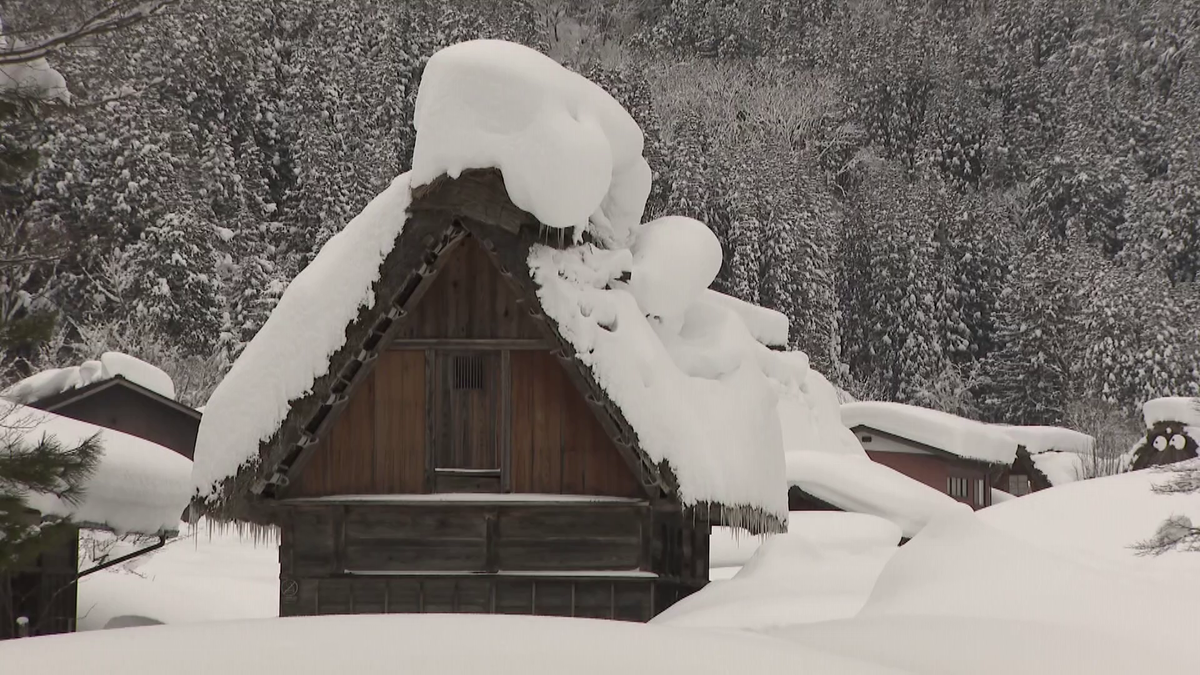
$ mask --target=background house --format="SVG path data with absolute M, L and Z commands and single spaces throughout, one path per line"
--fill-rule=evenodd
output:
M 902 404 L 882 402 L 855 402 L 841 405 L 841 420 L 854 434 L 872 460 L 896 470 L 977 509 L 984 508 L 992 503 L 991 489 L 998 477 L 1015 460 L 1017 443 L 994 427 L 938 411 Z
M 1095 439 L 1089 435 L 1066 428 L 1043 426 L 1016 426 L 996 425 L 997 429 L 1009 436 L 1018 446 L 1013 463 L 997 476 L 993 486 L 1016 497 L 1051 487 L 1081 480 L 1101 472 L 1098 463 L 1103 461 L 1095 455 Z
M 136 436 L 173 450 L 188 459 L 192 459 L 201 416 L 199 411 L 176 401 L 174 387 L 169 376 L 158 368 L 128 355 L 108 351 L 97 360 L 85 362 L 79 366 L 42 371 L 20 381 L 3 392 L 3 397 L 36 408 Z
M 25 497 L 31 519 L 68 519 L 71 527 L 36 559 L 20 568 L 0 570 L 0 640 L 21 635 L 44 635 L 74 631 L 76 618 L 77 580 L 90 571 L 78 569 L 79 528 L 155 536 L 160 543 L 177 530 L 180 515 L 188 500 L 191 463 L 173 451 L 134 436 L 32 408 L 5 403 L 11 433 L 22 435 L 18 441 L 35 442 L 45 433 L 68 447 L 96 435 L 104 451 L 97 468 L 85 485 L 82 502 L 72 504 L 52 494 L 30 494 Z M 28 622 L 22 627 L 19 621 L 22 617 Z

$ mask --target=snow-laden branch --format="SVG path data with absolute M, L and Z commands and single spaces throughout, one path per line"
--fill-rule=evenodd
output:
M 55 51 L 89 37 L 111 33 L 130 26 L 150 17 L 169 5 L 174 4 L 179 0 L 126 0 L 115 3 L 86 19 L 73 28 L 58 32 L 33 43 L 26 43 L 16 40 L 7 40 L 0 52 L 0 65 L 22 64 L 42 58 Z

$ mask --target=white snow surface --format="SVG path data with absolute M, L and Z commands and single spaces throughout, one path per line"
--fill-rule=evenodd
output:
M 417 135 L 413 158 L 412 185 L 424 185 L 444 173 L 455 179 L 466 168 L 498 168 L 503 175 L 507 192 L 515 205 L 533 214 L 547 227 L 584 229 L 591 222 L 593 231 L 605 239 L 625 244 L 639 224 L 651 184 L 651 170 L 642 155 L 644 137 L 631 116 L 602 88 L 533 49 L 505 41 L 477 40 L 455 44 L 432 55 L 424 70 L 413 117 Z
M 3 403 L 3 418 L 10 429 L 7 433 L 19 434 L 23 443 L 32 446 L 48 435 L 58 441 L 63 447 L 70 448 L 97 434 L 104 451 L 97 468 L 86 484 L 84 497 L 75 505 L 53 494 L 32 492 L 25 496 L 26 503 L 46 516 L 64 517 L 88 527 L 109 528 L 119 533 L 130 532 L 149 534 L 174 530 L 190 496 L 189 481 L 191 462 L 172 450 L 131 435 L 17 404 Z
M 314 381 L 328 372 L 330 357 L 344 344 L 346 328 L 357 318 L 360 308 L 374 304 L 373 286 L 379 278 L 382 263 L 393 248 L 405 224 L 411 197 L 408 173 L 399 176 L 339 233 L 330 238 L 313 261 L 291 282 L 272 313 L 209 398 L 197 436 L 192 482 L 200 497 L 212 496 L 221 481 L 235 474 L 241 466 L 257 458 L 260 442 L 271 438 L 287 416 L 291 402 L 311 392 Z
M 717 304 L 736 313 L 756 340 L 765 345 L 773 347 L 783 347 L 788 344 L 789 320 L 787 316 L 780 312 L 749 303 L 708 288 L 704 293 L 705 302 Z
M 846 511 L 878 516 L 896 524 L 906 537 L 912 537 L 933 518 L 942 513 L 964 507 L 947 495 L 888 467 L 871 461 L 855 436 L 841 421 L 837 390 L 819 372 L 807 369 L 803 395 L 782 395 L 778 409 L 782 424 L 788 484 L 797 486 L 810 495 Z
M 928 524 L 941 515 L 971 508 L 944 494 L 891 468 L 864 457 L 842 456 L 829 453 L 807 452 L 796 452 L 787 454 L 787 472 L 789 484 L 797 486 L 806 493 L 846 511 L 881 517 L 897 525 L 906 537 L 914 537 Z
M 996 427 L 935 410 L 897 403 L 872 401 L 842 404 L 840 417 L 847 428 L 863 425 L 931 446 L 964 458 L 999 464 L 1011 464 L 1015 458 L 1017 443 Z
M 97 360 L 86 361 L 78 366 L 44 370 L 28 377 L 0 392 L 1 397 L 20 403 L 31 403 L 62 392 L 119 376 L 174 401 L 175 395 L 174 384 L 169 376 L 159 368 L 129 355 L 118 352 L 106 352 Z
M 869 515 L 834 512 L 795 512 L 790 514 L 789 533 L 769 536 L 731 580 L 714 582 L 702 591 L 680 601 L 654 619 L 653 623 L 687 627 L 756 630 L 850 617 L 856 614 L 866 601 L 877 577 L 897 548 L 901 535 L 900 529 L 891 522 Z
M 124 675 L 206 675 L 252 671 L 269 675 L 327 675 L 334 672 L 363 675 L 487 673 L 533 675 L 586 675 L 687 673 L 705 675 L 800 672 L 836 675 L 865 675 L 904 672 L 753 634 L 694 630 L 617 621 L 554 617 L 487 615 L 392 615 L 302 617 L 145 627 L 6 641 L 0 645 L 0 659 L 8 673 L 64 673 L 96 671 L 98 664 L 111 664 Z
M 257 539 L 248 532 L 240 534 L 234 529 L 211 528 L 203 518 L 195 527 L 177 522 L 180 535 L 161 549 L 91 575 L 80 580 L 78 604 L 78 630 L 96 630 L 121 624 L 124 617 L 140 617 L 149 622 L 171 624 L 276 617 L 279 609 L 279 564 L 277 538 Z M 124 543 L 109 554 L 110 559 L 144 546 L 139 543 Z M 91 566 L 98 561 L 87 559 L 85 548 L 81 553 L 82 566 Z
M 1095 445 L 1095 439 L 1084 433 L 1062 427 L 1042 426 L 1019 426 L 993 425 L 999 430 L 1006 434 L 1016 443 L 1024 446 L 1032 456 L 1049 451 L 1070 452 L 1082 454 L 1091 454 Z
M 700 301 L 674 313 L 678 321 L 666 322 L 647 317 L 633 293 L 615 280 L 633 264 L 629 249 L 606 250 L 587 244 L 563 250 L 537 245 L 530 250 L 529 265 L 542 307 L 613 402 L 619 407 L 636 432 L 640 446 L 654 462 L 668 461 L 677 477 L 683 502 L 755 506 L 785 521 L 787 504 L 780 422 L 776 407 L 781 392 L 799 394 L 806 373 L 796 362 L 763 346 L 751 335 L 737 314 L 720 306 Z
M 1094 565 L 1107 567 L 1122 572 L 1141 572 L 1161 578 L 1172 578 L 1177 584 L 1190 579 L 1200 589 L 1200 554 L 1173 552 L 1158 556 L 1138 556 L 1130 546 L 1153 536 L 1161 523 L 1173 515 L 1187 516 L 1194 522 L 1200 522 L 1200 495 L 1153 493 L 1152 486 L 1170 481 L 1171 471 L 1146 470 L 1070 483 L 1040 491 L 979 511 L 980 520 L 1014 537 L 1047 548 L 1054 548 L 1090 561 Z
M 679 216 L 668 216 L 646 223 L 639 232 L 631 248 L 633 260 L 628 287 L 642 310 L 649 315 L 668 318 L 686 310 L 711 284 L 720 270 L 722 259 L 722 249 L 716 237 L 706 225 L 693 219 Z
M 1034 466 L 1046 476 L 1052 486 L 1057 486 L 1081 480 L 1086 476 L 1084 456 L 1073 452 L 1048 451 L 1031 456 Z
M 1112 675 L 1128 673 L 1182 674 L 1195 672 L 1194 655 L 1189 650 L 1163 648 L 1162 626 L 1195 626 L 1200 619 L 1200 593 L 1180 584 L 1180 576 L 1152 578 L 1128 575 L 1096 567 L 1087 557 L 1076 557 L 1059 550 L 1039 547 L 988 525 L 984 517 L 993 507 L 973 514 L 969 511 L 935 521 L 887 562 L 862 610 L 850 620 L 795 625 L 770 634 L 809 646 L 931 675 L 957 675 L 965 670 L 983 675 L 1088 673 Z M 1033 495 L 1091 485 L 1100 481 L 1087 481 Z M 1012 508 L 1028 499 L 1023 497 L 999 508 Z M 1098 528 L 1110 522 L 1100 517 L 1092 519 Z M 996 657 L 1001 644 L 1007 657 Z
M 1160 422 L 1175 422 L 1194 427 L 1200 427 L 1200 398 L 1184 397 L 1164 397 L 1151 400 L 1143 404 L 1143 414 L 1145 423 L 1148 428 Z

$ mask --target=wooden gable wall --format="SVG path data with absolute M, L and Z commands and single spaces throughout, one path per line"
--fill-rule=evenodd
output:
M 502 478 L 484 489 L 528 493 L 607 495 L 627 497 L 645 496 L 634 475 L 597 420 L 505 280 L 476 240 L 466 236 L 455 248 L 398 331 L 396 343 L 381 352 L 375 366 L 336 421 L 331 432 L 293 478 L 287 497 L 308 497 L 347 494 L 408 494 L 438 491 L 440 477 L 431 470 L 449 454 L 463 467 L 480 468 L 494 460 Z M 474 355 L 486 360 L 489 398 L 447 395 L 448 359 Z M 475 418 L 468 433 L 450 420 Z M 455 434 L 456 450 L 445 452 L 445 438 Z M 458 491 L 443 483 L 440 491 Z

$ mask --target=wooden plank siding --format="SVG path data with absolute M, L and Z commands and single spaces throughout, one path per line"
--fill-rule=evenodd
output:
M 673 575 L 647 569 L 656 557 L 644 549 L 654 547 L 660 554 L 672 547 L 660 539 L 668 533 L 662 517 L 648 517 L 653 508 L 647 501 L 512 503 L 497 500 L 484 503 L 306 503 L 291 506 L 282 528 L 280 613 L 284 616 L 345 613 L 476 612 L 575 616 L 644 621 L 703 586 L 705 580 L 692 578 L 688 571 L 707 573 L 707 561 L 689 561 Z M 675 510 L 665 516 L 674 526 L 684 526 Z M 706 543 L 691 548 L 693 554 L 706 554 Z M 667 567 L 659 557 L 654 566 Z
M 542 334 L 517 302 L 516 296 L 476 239 L 467 236 L 447 258 L 428 290 L 414 309 L 404 320 L 396 335 L 397 339 L 542 339 Z
M 511 355 L 511 484 L 513 492 L 528 493 L 580 494 L 638 497 L 644 494 L 636 478 L 554 356 L 544 351 L 512 351 Z

